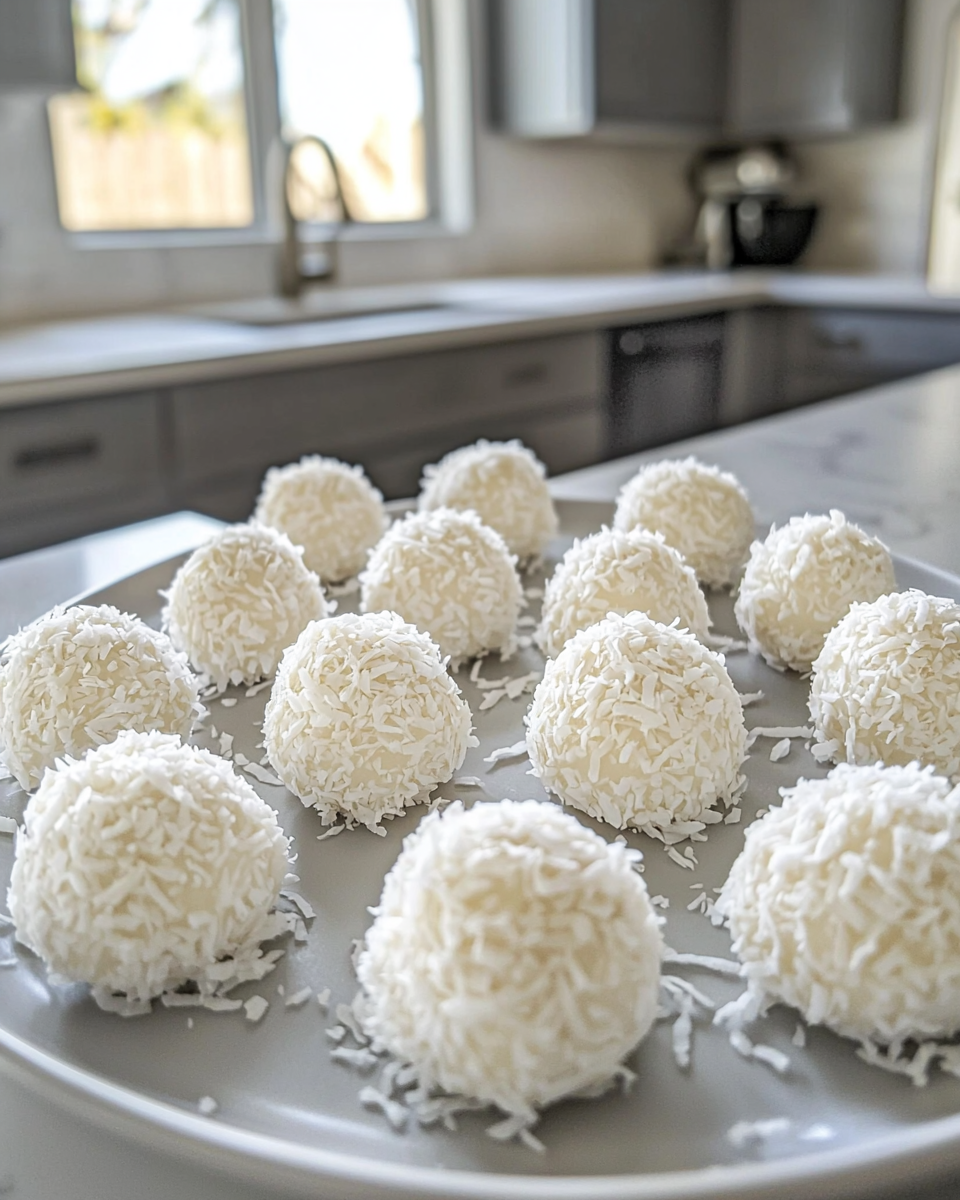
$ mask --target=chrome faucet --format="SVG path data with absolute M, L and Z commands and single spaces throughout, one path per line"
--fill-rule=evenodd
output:
M 339 264 L 339 240 L 344 228 L 354 221 L 343 190 L 341 176 L 334 153 L 326 141 L 315 135 L 305 135 L 291 143 L 281 139 L 279 145 L 278 187 L 282 220 L 282 238 L 278 263 L 278 289 L 283 296 L 297 298 L 307 284 L 335 280 Z M 333 200 L 340 213 L 332 223 L 332 235 L 321 245 L 304 245 L 301 238 L 302 221 L 295 213 L 296 200 L 291 194 L 295 187 L 305 188 L 324 201 Z M 329 168 L 331 196 L 321 195 L 314 183 L 305 177 L 297 161 L 312 150 L 319 151 Z

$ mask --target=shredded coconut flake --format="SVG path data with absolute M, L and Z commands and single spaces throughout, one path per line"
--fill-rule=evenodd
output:
M 372 828 L 421 799 L 437 784 L 448 781 L 462 764 L 471 740 L 471 713 L 430 638 L 389 611 L 363 615 L 345 614 L 309 625 L 283 658 L 264 720 L 264 741 L 271 763 L 287 787 L 305 803 L 314 806 L 328 825 L 342 817 Z
M 505 655 L 512 651 L 522 591 L 514 560 L 499 534 L 482 524 L 475 513 L 444 508 L 410 515 L 393 526 L 377 545 L 361 578 L 362 611 L 391 610 L 432 637 L 443 654 L 455 662 L 477 656 L 481 651 L 495 649 Z
M 639 610 L 666 626 L 674 622 L 703 640 L 709 632 L 710 615 L 694 571 L 685 562 L 678 551 L 667 545 L 662 536 L 643 529 L 623 531 L 605 529 L 582 540 L 575 540 L 546 586 L 541 622 L 536 636 L 539 645 L 548 657 L 555 657 L 574 634 L 601 620 L 610 613 L 624 614 Z
M 746 559 L 754 531 L 754 518 L 746 493 L 733 475 L 689 458 L 682 460 L 665 460 L 643 467 L 623 488 L 618 497 L 614 525 L 619 531 L 639 527 L 660 532 L 669 544 L 679 551 L 701 581 L 711 587 L 727 587 L 733 582 Z
M 422 821 L 389 874 L 357 967 L 363 991 L 363 1023 L 375 1046 L 414 1066 L 421 1085 L 493 1104 L 528 1121 L 539 1108 L 564 1095 L 613 1078 L 623 1058 L 650 1028 L 658 1003 L 660 946 L 659 921 L 649 904 L 643 882 L 632 868 L 639 853 L 621 845 L 610 845 L 551 803 L 501 801 L 463 810 L 459 803 Z M 609 920 L 612 905 L 621 916 Z
M 305 567 L 299 547 L 294 547 L 287 536 L 265 526 L 241 525 L 224 528 L 192 554 L 173 579 L 163 611 L 163 623 L 175 646 L 186 652 L 195 667 L 211 677 L 221 691 L 229 684 L 251 684 L 274 673 L 284 649 L 294 641 L 309 621 L 327 617 L 329 609 L 317 576 Z
M 348 465 L 335 459 L 312 455 L 286 466 L 270 468 L 266 473 L 254 515 L 256 520 L 284 532 L 295 545 L 302 546 L 307 567 L 325 581 L 341 581 L 356 575 L 364 566 L 369 552 L 386 530 L 388 521 L 381 493 L 373 487 L 360 467 Z
M 527 717 L 527 743 L 532 767 L 545 786 L 567 803 L 618 828 L 633 827 L 662 837 L 681 823 L 683 838 L 701 832 L 708 811 L 720 802 L 728 803 L 743 785 L 740 769 L 746 755 L 746 736 L 740 700 L 721 658 L 687 632 L 658 624 L 640 612 L 613 615 L 573 636 L 555 660 L 549 661 Z
M 765 541 L 753 543 L 734 611 L 753 651 L 762 655 L 770 665 L 808 672 L 822 649 L 826 635 L 856 601 L 872 601 L 896 588 L 891 556 L 882 543 L 851 523 L 836 509 L 827 516 L 796 516 L 780 529 L 772 528 Z
M 425 467 L 418 504 L 421 513 L 443 508 L 475 511 L 482 522 L 499 533 L 512 553 L 524 560 L 542 554 L 551 538 L 557 534 L 558 522 L 547 484 L 545 468 L 532 452 L 516 440 L 504 443 L 481 441 L 451 452 L 439 462 Z

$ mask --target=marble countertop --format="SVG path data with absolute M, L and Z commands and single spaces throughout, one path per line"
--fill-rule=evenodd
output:
M 620 485 L 647 459 L 691 453 L 734 471 L 748 488 L 761 527 L 806 510 L 821 511 L 833 506 L 886 540 L 893 550 L 960 574 L 960 367 L 950 369 L 700 437 L 671 447 L 562 476 L 552 483 L 557 497 L 612 499 Z M 280 1192 L 267 1197 L 262 1190 L 137 1147 L 106 1131 L 93 1129 L 4 1077 L 0 1082 L 0 1195 L 25 1200 L 127 1200 L 135 1194 L 140 1200 L 283 1200 Z M 184 514 L 0 562 L 0 597 L 7 597 L 0 618 L 0 637 L 19 621 L 28 620 L 57 600 L 66 600 L 80 588 L 101 586 L 122 574 L 189 547 L 208 533 L 210 521 Z M 902 1200 L 950 1200 L 960 1192 L 960 1181 L 955 1178 L 936 1184 L 920 1180 L 893 1194 Z M 845 1184 L 842 1194 L 850 1200 L 858 1193 Z
M 920 278 L 809 274 L 779 270 L 722 272 L 682 271 L 624 275 L 496 278 L 370 288 L 338 288 L 308 292 L 300 302 L 282 301 L 274 297 L 204 306 L 181 312 L 129 314 L 0 329 L 0 408 L 240 375 L 562 333 L 762 304 L 960 312 L 960 297 L 932 295 Z

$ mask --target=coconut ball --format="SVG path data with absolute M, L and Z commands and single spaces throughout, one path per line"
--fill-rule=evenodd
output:
M 624 485 L 618 497 L 614 521 L 615 529 L 626 530 L 639 526 L 662 533 L 667 542 L 681 553 L 703 584 L 713 588 L 727 587 L 734 581 L 747 557 L 754 534 L 754 517 L 746 492 L 733 475 L 689 457 L 683 460 L 664 460 L 644 467 Z
M 554 660 L 548 660 L 527 717 L 527 747 L 534 774 L 564 802 L 618 828 L 634 827 L 674 842 L 722 818 L 710 809 L 721 800 L 729 800 L 742 784 L 740 769 L 746 755 L 746 737 L 741 700 L 719 655 L 707 649 L 692 634 L 657 623 L 643 613 L 632 612 L 624 616 L 614 614 L 576 634 Z
M 188 736 L 195 720 L 205 712 L 199 701 L 199 682 L 167 636 L 150 628 L 140 619 L 108 605 L 79 605 L 66 609 L 57 608 L 9 638 L 0 650 L 0 752 L 9 770 L 26 791 L 37 785 L 46 769 L 65 753 L 74 756 L 115 737 L 121 729 L 154 730 Z
M 662 535 L 639 529 L 624 531 L 605 529 L 573 544 L 546 585 L 537 642 L 545 654 L 554 658 L 573 634 L 603 619 L 609 613 L 644 612 L 658 623 L 669 624 L 675 620 L 702 640 L 708 635 L 711 621 L 707 605 L 694 573 L 677 551 L 667 545 Z
M 483 524 L 474 512 L 444 509 L 412 514 L 392 526 L 372 552 L 367 568 L 360 577 L 362 611 L 391 610 L 427 634 L 439 645 L 442 654 L 458 662 L 495 648 L 504 653 L 512 649 L 522 593 L 515 560 L 498 533 Z
M 195 668 L 209 676 L 220 689 L 229 684 L 251 683 L 274 672 L 284 649 L 292 643 L 309 621 L 328 616 L 329 608 L 317 576 L 305 567 L 301 549 L 293 545 L 287 535 L 265 526 L 247 524 L 227 527 L 192 553 L 174 577 L 161 618 L 175 645 L 187 653 Z
M 335 459 L 315 455 L 304 457 L 297 463 L 267 470 L 254 514 L 255 520 L 284 532 L 294 544 L 303 547 L 305 565 L 323 581 L 339 581 L 356 575 L 364 566 L 369 551 L 381 537 L 388 524 L 381 493 L 373 487 L 360 467 L 348 465 Z
M 809 705 L 818 743 L 817 756 L 856 763 L 904 764 L 915 760 L 932 765 L 946 776 L 960 775 L 960 604 L 913 590 L 885 595 L 870 603 L 856 603 L 828 634 L 813 668 Z
M 502 535 L 510 552 L 522 559 L 541 554 L 558 531 L 558 521 L 547 484 L 545 467 L 533 453 L 518 440 L 500 443 L 481 440 L 447 454 L 439 463 L 425 466 L 418 503 L 420 511 L 432 511 L 442 507 L 476 511 L 482 522 Z
M 65 759 L 48 771 L 25 811 L 25 827 L 18 839 L 7 900 L 19 940 L 39 955 L 56 975 L 143 1001 L 201 975 L 212 963 L 254 942 L 277 898 L 288 864 L 288 843 L 273 811 L 222 757 L 182 744 L 177 736 L 164 734 L 126 732 L 78 761 Z
M 836 509 L 828 515 L 794 517 L 779 529 L 773 526 L 765 541 L 754 541 L 735 605 L 735 615 L 754 652 L 761 654 L 770 665 L 808 672 L 823 647 L 825 636 L 856 601 L 869 602 L 896 588 L 892 557 L 884 544 L 850 522 Z
M 960 1027 L 960 791 L 930 769 L 913 762 L 903 766 L 840 764 L 826 779 L 800 780 L 794 788 L 782 789 L 783 802 L 747 828 L 744 849 L 734 864 L 716 905 L 728 919 L 735 952 L 743 964 L 749 988 L 762 1003 L 782 1002 L 798 1009 L 810 1024 L 825 1024 L 844 1036 L 880 1042 L 951 1035 Z
M 396 815 L 438 784 L 447 781 L 462 764 L 471 739 L 471 713 L 431 639 L 390 611 L 363 615 L 347 614 L 310 624 L 285 653 L 265 713 L 263 732 L 269 761 L 287 787 L 305 803 L 316 807 L 327 825 L 342 816 L 374 828 L 384 817 Z
M 642 855 L 619 844 L 610 844 L 549 802 L 502 800 L 464 810 L 459 803 L 427 816 L 409 838 L 388 876 L 356 969 L 363 989 L 362 1021 L 375 1046 L 414 1066 L 424 1088 L 438 1087 L 526 1116 L 569 1093 L 606 1083 L 653 1024 L 657 1010 L 662 939 L 643 881 L 634 868 Z

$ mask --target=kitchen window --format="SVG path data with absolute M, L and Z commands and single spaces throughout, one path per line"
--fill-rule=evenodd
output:
M 162 0 L 72 0 L 78 75 L 84 90 L 51 97 L 48 108 L 59 212 L 64 229 L 74 232 L 254 229 L 265 226 L 270 200 L 262 184 L 271 142 L 282 132 L 288 140 L 307 133 L 321 136 L 335 152 L 352 219 L 371 225 L 422 222 L 436 214 L 436 169 L 431 104 L 429 13 L 426 0 L 164 0 Z

